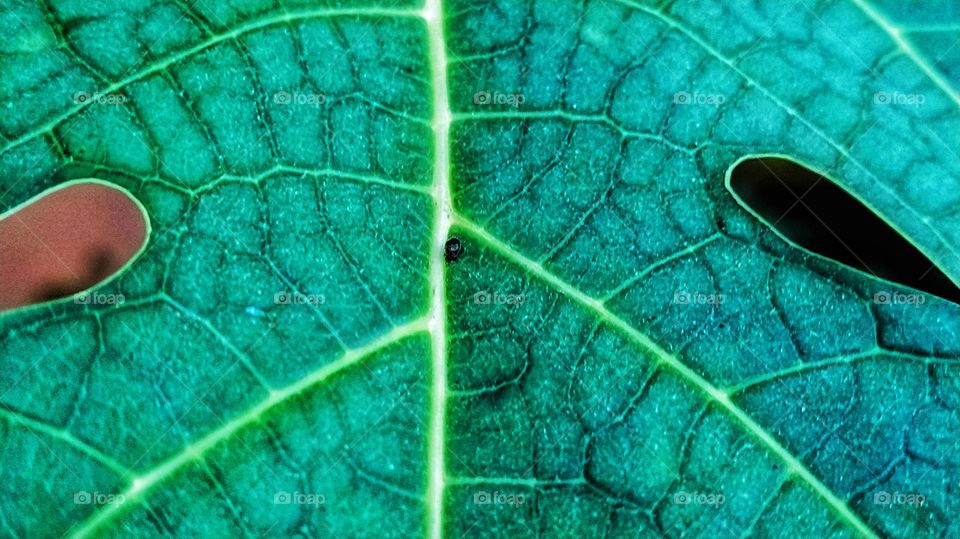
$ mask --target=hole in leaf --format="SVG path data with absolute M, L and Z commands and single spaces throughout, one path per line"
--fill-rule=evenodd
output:
M 58 186 L 0 216 L 0 311 L 40 303 L 73 295 L 100 284 L 114 275 L 142 251 L 150 230 L 145 209 L 124 190 L 95 180 L 79 180 Z
M 734 165 L 728 176 L 728 187 L 740 203 L 785 238 L 810 251 L 868 273 L 960 303 L 960 289 L 916 247 L 860 201 L 827 177 L 786 158 L 765 156 L 745 159 Z

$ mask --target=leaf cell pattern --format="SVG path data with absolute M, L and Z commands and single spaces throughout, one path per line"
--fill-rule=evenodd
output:
M 756 2 L 595 0 L 386 3 L 295 0 L 267 2 L 12 0 L 0 10 L 0 208 L 7 209 L 61 182 L 95 175 L 129 189 L 148 208 L 154 231 L 144 255 L 100 290 L 125 296 L 122 305 L 80 305 L 66 299 L 0 317 L 0 429 L 3 451 L 0 536 L 410 537 L 575 537 L 945 537 L 959 534 L 960 307 L 930 296 L 922 306 L 876 301 L 876 293 L 913 292 L 790 247 L 739 207 L 722 187 L 726 167 L 745 154 L 783 154 L 828 171 L 960 283 L 960 160 L 951 143 L 960 131 L 959 12 L 952 3 L 840 1 Z M 454 264 L 443 261 L 447 237 L 460 237 L 465 253 Z

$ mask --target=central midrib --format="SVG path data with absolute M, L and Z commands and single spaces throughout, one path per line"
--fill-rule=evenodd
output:
M 443 538 L 443 498 L 447 480 L 444 461 L 447 378 L 445 267 L 443 248 L 454 220 L 450 187 L 449 129 L 453 115 L 449 105 L 446 46 L 443 21 L 442 0 L 427 0 L 424 8 L 417 13 L 426 22 L 432 94 L 433 166 L 433 180 L 430 191 L 435 204 L 430 259 L 430 277 L 431 295 L 427 326 L 431 339 L 431 401 L 427 475 L 426 514 L 427 535 L 434 539 Z M 388 344 L 417 331 L 421 322 L 415 321 L 374 342 L 365 350 L 350 354 L 337 363 L 349 364 Z M 154 469 L 152 475 L 159 476 L 145 482 L 152 487 L 181 467 L 183 463 L 178 460 L 166 469 Z M 460 224 L 479 234 L 501 251 L 509 248 L 468 221 L 461 219 Z M 96 515 L 81 528 L 80 536 L 111 519 L 113 511 L 107 511 L 108 515 Z M 646 340 L 646 336 L 607 312 L 614 325 L 644 337 L 642 344 L 651 345 L 656 352 L 660 346 Z M 847 513 L 855 529 L 868 535 L 872 533 L 854 514 Z M 712 394 L 710 385 L 707 391 L 715 402 L 730 408 L 728 396 Z M 194 460 L 207 451 L 206 446 L 195 455 L 183 453 L 184 460 Z M 582 303 L 591 308 L 598 308 L 596 299 L 584 297 Z M 129 493 L 133 495 L 143 488 L 137 481 L 132 485 Z M 217 438 L 206 445 L 213 446 L 238 428 Z M 340 365 L 324 370 L 324 378 L 339 369 Z M 258 414 L 272 408 L 272 404 L 257 410 Z M 539 277 L 552 276 L 543 270 Z M 681 362 L 682 372 L 688 369 Z M 523 267 L 522 260 L 513 259 Z M 676 370 L 677 365 L 666 362 Z M 339 13 L 329 12 L 325 15 L 335 15 Z M 398 12 L 389 15 L 410 14 Z M 771 440 L 762 440 L 769 446 Z M 575 300 L 580 294 L 573 294 Z
M 433 240 L 431 244 L 430 264 L 431 301 L 429 330 L 431 337 L 431 402 L 428 446 L 426 531 L 429 538 L 439 539 L 443 536 L 443 501 L 445 486 L 445 427 L 447 388 L 447 377 L 445 267 L 444 247 L 448 236 L 452 218 L 452 206 L 450 188 L 449 130 L 452 116 L 450 108 L 447 78 L 447 60 L 441 0 L 428 0 L 421 14 L 427 25 L 430 75 L 432 93 L 433 165 L 433 177 L 432 190 L 434 205 Z

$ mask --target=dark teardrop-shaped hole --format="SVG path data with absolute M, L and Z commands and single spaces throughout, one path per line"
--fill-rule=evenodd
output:
M 915 246 L 860 201 L 827 177 L 796 162 L 782 157 L 764 156 L 744 159 L 734 165 L 728 176 L 728 186 L 739 202 L 784 237 L 807 250 L 884 279 L 902 284 L 960 304 L 960 289 L 928 258 Z

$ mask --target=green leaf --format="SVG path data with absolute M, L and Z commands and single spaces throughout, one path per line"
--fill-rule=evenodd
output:
M 240 2 L 15 0 L 0 7 L 0 206 L 6 210 L 62 181 L 92 176 L 126 187 L 148 210 L 153 230 L 146 251 L 123 273 L 97 290 L 125 297 L 120 305 L 79 304 L 68 299 L 6 313 L 0 319 L 0 432 L 4 441 L 0 535 L 20 537 L 293 537 L 632 536 L 943 537 L 960 535 L 960 306 L 926 295 L 922 304 L 876 300 L 876 294 L 918 293 L 792 247 L 743 208 L 723 186 L 728 167 L 746 155 L 784 155 L 825 173 L 888 221 L 950 277 L 960 283 L 960 160 L 953 147 L 960 134 L 960 58 L 954 45 L 960 12 L 949 2 L 592 1 L 401 2 Z M 464 243 L 463 256 L 448 264 L 442 246 L 454 235 Z

